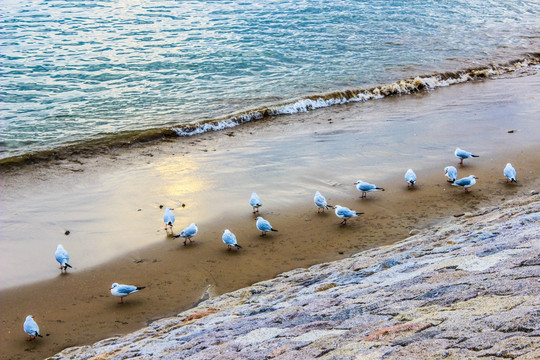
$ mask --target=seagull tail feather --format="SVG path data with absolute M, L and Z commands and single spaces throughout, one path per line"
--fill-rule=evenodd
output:
M 385 191 L 385 189 L 384 188 L 376 187 L 376 189 L 381 191 Z
M 37 332 L 36 331 L 35 336 L 42 337 L 44 337 L 42 335 Z
M 270 230 L 276 232 L 279 230 L 271 228 Z
M 470 155 L 473 157 L 479 157 L 479 155 Z
M 145 288 L 145 286 L 140 286 L 142 287 L 138 287 L 135 289 L 140 290 L 141 290 Z
M 237 248 L 243 248 L 239 245 L 237 244 L 233 245 Z
M 71 268 L 73 267 L 69 264 L 67 263 L 66 263 L 65 262 L 65 266 Z

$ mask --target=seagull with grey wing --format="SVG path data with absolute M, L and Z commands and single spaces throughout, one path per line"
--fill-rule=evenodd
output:
M 376 185 L 362 181 L 363 180 L 358 180 L 355 184 L 358 190 L 361 191 L 361 198 L 366 198 L 368 192 L 380 191 L 384 191 L 384 188 L 378 187 Z
M 463 165 L 463 160 L 469 158 L 475 157 L 479 157 L 479 155 L 475 155 L 468 151 L 458 148 L 456 148 L 455 152 L 455 156 L 459 158 L 460 160 L 460 165 Z
M 254 192 L 252 192 L 250 199 L 250 205 L 251 205 L 253 209 L 253 213 L 259 213 L 259 207 L 262 206 L 262 202 L 260 197 Z
M 452 183 L 453 186 L 460 186 L 464 188 L 466 193 L 467 193 L 471 192 L 467 189 L 469 188 L 476 184 L 476 180 L 479 179 L 474 175 L 470 175 L 470 176 L 457 180 Z
M 23 327 L 24 330 L 28 335 L 29 336 L 27 340 L 28 341 L 34 340 L 37 337 L 43 337 L 41 336 L 39 328 L 32 315 L 28 315 L 25 320 Z
M 145 288 L 144 286 L 139 286 L 127 285 L 115 283 L 113 283 L 110 289 L 109 289 L 112 295 L 122 298 L 118 304 L 123 304 L 123 298 L 129 295 Z
M 451 183 L 453 183 L 457 178 L 457 169 L 453 166 L 448 166 L 444 168 L 445 174 L 445 175 L 448 179 L 447 181 Z
M 318 211 L 316 212 L 320 213 L 322 209 L 323 214 L 324 213 L 324 209 L 329 210 L 329 206 L 325 197 L 318 191 L 316 191 L 314 198 L 314 202 L 318 209 Z
M 225 229 L 223 234 L 222 237 L 222 241 L 228 246 L 227 250 L 231 250 L 231 249 L 233 246 L 237 248 L 238 249 L 242 248 L 241 246 L 237 244 L 237 240 L 235 235 L 227 229 Z
M 169 227 L 172 232 L 172 228 L 175 221 L 175 216 L 172 210 L 174 210 L 174 209 L 167 207 L 164 214 L 163 219 L 163 220 L 165 223 L 165 230 L 168 230 Z
M 266 236 L 266 234 L 268 231 L 272 231 L 277 232 L 278 230 L 273 228 L 270 223 L 270 222 L 266 220 L 259 216 L 258 218 L 257 216 L 256 225 L 257 229 L 262 232 L 261 236 Z
M 417 179 L 416 175 L 412 169 L 408 169 L 404 176 L 404 178 L 408 185 L 408 187 L 414 187 L 415 183 L 416 183 Z
M 67 252 L 60 243 L 55 252 L 55 256 L 56 260 L 60 263 L 60 268 L 61 272 L 62 270 L 67 272 L 67 267 L 73 268 L 72 267 L 68 262 L 69 262 L 69 256 Z
M 198 228 L 195 223 L 191 223 L 188 227 L 184 228 L 180 234 L 173 237 L 177 238 L 180 237 L 184 238 L 184 245 L 187 245 L 187 240 L 189 240 L 191 244 L 192 240 L 193 242 L 192 238 L 197 234 L 198 230 Z
M 507 163 L 506 167 L 505 167 L 503 172 L 505 177 L 508 179 L 506 181 L 507 183 L 512 182 L 516 182 L 517 184 L 517 177 L 516 179 L 517 174 L 515 168 L 510 164 L 512 163 Z
M 347 220 L 352 217 L 356 217 L 361 214 L 364 214 L 361 212 L 357 212 L 346 207 L 341 206 L 339 205 L 335 205 L 334 207 L 336 216 L 344 220 L 339 224 L 342 225 L 346 225 Z

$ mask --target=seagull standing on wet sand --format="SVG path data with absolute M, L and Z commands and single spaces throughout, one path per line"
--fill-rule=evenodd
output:
M 165 230 L 169 229 L 167 228 L 169 227 L 172 232 L 172 228 L 175 221 L 175 216 L 172 211 L 173 210 L 175 210 L 171 208 L 166 208 L 163 218 L 163 220 L 165 223 Z
M 257 216 L 256 225 L 257 229 L 262 232 L 261 236 L 266 236 L 266 233 L 269 231 L 273 231 L 277 232 L 278 230 L 273 228 L 269 222 L 269 221 L 266 220 L 259 216 L 258 218 Z
M 460 165 L 463 165 L 463 160 L 468 158 L 475 157 L 479 157 L 479 155 L 474 155 L 470 152 L 463 150 L 459 148 L 456 148 L 455 152 L 455 156 L 459 158 L 460 160 Z
M 474 175 L 470 175 L 470 176 L 457 180 L 452 183 L 453 186 L 460 186 L 464 188 L 466 193 L 469 193 L 468 187 L 469 188 L 476 184 L 476 179 L 479 179 Z
M 507 163 L 506 167 L 504 169 L 504 176 L 507 178 L 506 183 L 513 182 L 517 182 L 516 176 L 517 176 L 516 170 L 514 168 L 511 164 L 512 163 Z
M 405 181 L 408 183 L 408 187 L 414 187 L 415 184 L 417 179 L 416 175 L 412 169 L 408 169 L 404 176 Z
M 361 212 L 357 212 L 346 207 L 343 207 L 339 205 L 335 205 L 334 207 L 336 216 L 343 219 L 343 221 L 339 224 L 341 225 L 345 225 L 347 220 L 348 219 L 352 217 L 356 217 L 361 214 L 364 214 Z
M 39 328 L 37 324 L 34 320 L 32 316 L 33 315 L 28 315 L 25 320 L 23 327 L 24 331 L 29 335 L 27 341 L 31 341 L 37 337 L 35 336 L 42 337 L 39 332 Z
M 184 239 L 184 244 L 185 246 L 188 239 L 191 243 L 193 241 L 192 238 L 193 237 L 197 234 L 198 230 L 198 229 L 195 223 L 191 223 L 188 227 L 184 228 L 180 234 L 173 237 L 176 237 L 174 238 L 183 237 Z
M 446 181 L 453 183 L 457 178 L 457 169 L 453 166 L 448 166 L 444 168 L 446 178 L 447 176 L 448 178 L 448 180 Z
M 314 198 L 314 202 L 318 209 L 317 213 L 318 213 L 322 210 L 323 214 L 325 209 L 328 210 L 329 210 L 329 206 L 325 197 L 318 191 L 316 191 Z
M 222 241 L 228 246 L 227 250 L 231 250 L 232 246 L 234 246 L 239 249 L 241 246 L 237 244 L 237 240 L 235 235 L 227 229 L 225 229 L 223 234 L 222 237 Z
M 259 196 L 254 192 L 251 195 L 250 201 L 250 205 L 251 205 L 253 209 L 253 213 L 259 213 L 259 207 L 262 206 L 262 202 Z
M 67 272 L 67 267 L 73 268 L 72 267 L 68 262 L 69 262 L 69 256 L 67 252 L 60 243 L 55 252 L 55 256 L 56 260 L 60 263 L 60 268 L 61 272 L 62 270 Z
M 129 295 L 140 290 L 144 289 L 146 287 L 140 287 L 136 286 L 113 283 L 110 289 L 111 294 L 113 295 L 121 298 L 121 301 L 117 304 L 123 304 L 123 299 L 124 297 Z
M 376 185 L 365 182 L 361 180 L 358 180 L 355 184 L 358 190 L 361 191 L 361 198 L 366 198 L 367 194 L 367 192 L 379 191 L 384 191 L 384 188 L 378 187 Z

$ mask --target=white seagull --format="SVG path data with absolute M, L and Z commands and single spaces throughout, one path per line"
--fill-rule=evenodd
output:
M 474 175 L 470 175 L 470 176 L 457 180 L 452 183 L 452 185 L 456 186 L 460 186 L 464 188 L 466 193 L 469 193 L 468 188 L 473 186 L 476 182 L 476 179 L 479 179 Z
M 314 202 L 318 209 L 318 213 L 322 210 L 323 214 L 325 209 L 328 210 L 329 208 L 329 206 L 325 197 L 318 191 L 316 191 L 314 198 Z
M 479 155 L 474 155 L 470 152 L 463 150 L 459 148 L 456 148 L 455 152 L 455 156 L 459 158 L 460 159 L 460 163 L 458 164 L 462 165 L 464 159 L 474 157 L 479 157 Z
M 250 200 L 250 204 L 253 208 L 253 213 L 259 213 L 259 207 L 262 206 L 262 202 L 259 196 L 254 192 L 251 195 Z
M 448 178 L 448 180 L 446 181 L 453 183 L 457 178 L 457 169 L 453 166 L 448 166 L 444 168 L 446 178 L 447 176 Z
M 408 183 L 408 187 L 413 187 L 415 184 L 417 179 L 416 175 L 412 169 L 408 169 L 404 176 L 405 181 Z
M 55 252 L 55 256 L 56 260 L 60 263 L 60 270 L 62 270 L 67 271 L 67 267 L 73 267 L 68 263 L 69 261 L 69 256 L 67 252 L 60 243 Z
M 357 212 L 346 207 L 343 207 L 339 205 L 335 205 L 334 207 L 336 216 L 343 219 L 343 221 L 339 224 L 344 225 L 345 225 L 348 218 L 355 217 L 359 216 L 357 215 L 364 214 L 361 212 Z
M 37 324 L 34 320 L 32 316 L 33 315 L 28 315 L 25 320 L 23 327 L 24 331 L 29 335 L 27 341 L 30 341 L 36 338 L 36 336 L 41 337 L 43 336 L 39 333 L 39 328 Z
M 163 220 L 165 223 L 165 230 L 169 229 L 168 228 L 168 227 L 172 230 L 173 225 L 175 221 L 175 216 L 172 211 L 174 209 L 167 207 L 169 208 L 166 208 L 163 218 Z
M 365 182 L 361 180 L 358 180 L 355 184 L 358 190 L 361 191 L 361 198 L 366 198 L 367 194 L 367 192 L 379 191 L 384 191 L 384 188 L 378 187 L 376 185 Z
M 227 251 L 228 250 L 231 250 L 232 246 L 234 246 L 237 248 L 241 248 L 241 246 L 237 244 L 237 240 L 235 235 L 227 229 L 225 229 L 223 234 L 222 236 L 222 240 L 228 247 Z
M 516 175 L 517 175 L 516 171 L 512 165 L 510 164 L 512 163 L 507 163 L 506 167 L 504 169 L 504 175 L 507 179 L 507 183 L 511 182 L 515 182 L 517 183 Z
M 257 216 L 256 225 L 257 229 L 262 232 L 261 236 L 265 236 L 268 231 L 273 231 L 277 232 L 279 230 L 274 229 L 268 221 L 259 216 L 258 218 Z
M 188 239 L 191 243 L 193 241 L 192 238 L 193 237 L 197 234 L 198 230 L 198 229 L 195 223 L 191 223 L 188 227 L 184 228 L 180 234 L 173 237 L 176 237 L 174 238 L 183 237 L 184 239 L 184 244 L 185 246 Z
M 122 298 L 119 304 L 123 304 L 123 298 L 133 293 L 143 289 L 145 288 L 144 286 L 140 287 L 136 286 L 113 283 L 111 286 L 110 291 L 112 295 Z

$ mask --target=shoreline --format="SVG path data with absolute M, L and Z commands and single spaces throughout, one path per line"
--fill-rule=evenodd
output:
M 155 320 L 170 316 L 195 306 L 206 291 L 212 296 L 228 293 L 274 277 L 282 272 L 349 257 L 358 252 L 395 243 L 418 231 L 488 205 L 527 194 L 530 190 L 540 188 L 540 180 L 533 175 L 540 172 L 540 167 L 531 163 L 530 174 L 523 174 L 517 184 L 505 184 L 501 177 L 494 177 L 477 185 L 467 194 L 445 182 L 441 173 L 424 174 L 422 183 L 414 190 L 410 190 L 400 181 L 390 185 L 385 192 L 369 193 L 367 199 L 359 200 L 359 193 L 350 201 L 367 213 L 350 220 L 346 226 L 339 226 L 339 220 L 333 213 L 317 214 L 315 206 L 267 212 L 261 208 L 261 216 L 279 221 L 280 231 L 262 238 L 254 227 L 254 215 L 249 211 L 233 226 L 243 249 L 227 252 L 220 240 L 220 230 L 226 224 L 220 223 L 192 244 L 184 247 L 179 239 L 168 238 L 163 242 L 133 251 L 110 262 L 84 271 L 71 271 L 54 279 L 22 287 L 0 291 L 0 302 L 4 309 L 10 309 L 10 314 L 4 314 L 2 331 L 9 334 L 0 341 L 3 349 L 8 349 L 0 359 L 44 358 L 69 347 L 87 344 L 112 336 L 121 335 L 137 330 Z M 145 286 L 144 290 L 125 299 L 125 304 L 120 307 L 107 290 L 110 284 L 117 281 Z M 34 315 L 45 337 L 28 344 L 19 328 L 27 313 Z M 490 167 L 474 166 L 480 178 L 489 179 Z M 204 248 L 210 248 L 210 258 L 200 258 L 198 252 Z M 299 235 L 313 230 L 314 222 L 317 230 L 317 237 Z M 441 207 L 444 198 L 456 200 L 447 207 Z M 283 246 L 287 242 L 294 242 L 294 247 Z M 400 209 L 393 214 L 387 211 L 392 208 Z M 257 258 L 265 259 L 263 263 L 257 262 Z M 433 211 L 438 215 L 428 216 Z M 251 269 L 247 274 L 243 269 Z
M 504 102 L 507 88 L 526 88 L 533 93 L 540 83 L 538 75 L 529 78 L 500 80 L 441 89 L 436 92 L 402 98 L 385 99 L 372 104 L 352 104 L 266 123 L 249 124 L 231 133 L 207 134 L 183 143 L 172 142 L 129 153 L 111 154 L 110 158 L 84 159 L 84 163 L 66 162 L 31 170 L 3 181 L 4 233 L 18 251 L 2 255 L 3 281 L 29 278 L 20 266 L 22 256 L 45 280 L 20 288 L 0 290 L 2 309 L 2 359 L 42 358 L 71 346 L 86 344 L 118 333 L 124 334 L 144 326 L 149 321 L 178 313 L 196 303 L 209 284 L 211 295 L 221 294 L 268 279 L 287 270 L 346 257 L 359 251 L 396 242 L 408 236 L 411 231 L 539 188 L 538 136 L 539 129 L 531 114 L 539 108 L 534 96 Z M 473 173 L 481 179 L 469 195 L 447 183 L 442 170 L 444 166 L 458 163 L 453 154 L 457 138 L 462 148 L 481 152 L 481 157 L 467 162 L 459 171 L 460 177 Z M 187 204 L 176 211 L 175 233 L 194 220 L 201 230 L 192 246 L 182 247 L 180 240 L 165 237 L 159 204 Z M 322 192 L 332 205 L 340 204 L 365 213 L 341 228 L 333 212 L 319 216 L 311 200 L 316 189 Z M 254 190 L 264 199 L 260 214 L 281 231 L 262 238 L 256 229 L 248 200 Z M 113 282 L 136 284 L 147 288 L 127 298 L 121 307 L 107 290 Z M 60 241 L 70 253 L 75 269 L 60 277 L 52 253 Z M 45 337 L 39 341 L 27 343 L 21 326 L 25 315 L 33 314 Z M 352 184 L 360 177 L 387 189 L 362 200 Z M 231 228 L 244 250 L 227 252 L 220 239 L 223 228 Z M 518 184 L 505 184 L 502 170 L 508 161 L 518 169 Z M 402 174 L 411 166 L 419 177 L 417 189 L 408 191 Z M 20 216 L 23 211 L 31 216 L 32 221 Z M 505 117 L 513 113 L 512 123 Z M 72 230 L 67 238 L 64 230 Z

